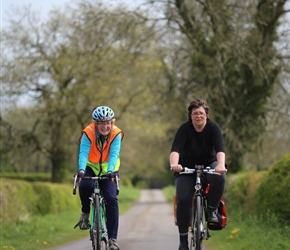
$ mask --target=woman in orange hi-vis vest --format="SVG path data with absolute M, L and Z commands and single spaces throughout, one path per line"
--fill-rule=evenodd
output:
M 115 125 L 114 112 L 110 107 L 104 106 L 100 106 L 93 110 L 92 116 L 93 122 L 83 129 L 80 140 L 78 176 L 80 181 L 79 190 L 80 198 L 82 205 L 82 213 L 78 224 L 81 230 L 89 229 L 90 197 L 93 191 L 94 186 L 94 182 L 87 180 L 83 181 L 81 180 L 83 176 L 108 176 L 109 180 L 104 180 L 99 184 L 106 202 L 107 225 L 109 241 L 109 250 L 116 250 L 120 249 L 117 242 L 119 214 L 116 183 L 111 180 L 117 175 L 119 176 L 120 161 L 119 157 L 121 146 L 121 142 L 124 135 L 122 131 Z

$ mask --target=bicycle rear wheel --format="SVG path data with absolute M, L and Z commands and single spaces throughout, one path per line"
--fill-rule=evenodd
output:
M 193 218 L 192 219 L 192 237 L 191 241 L 192 241 L 190 245 L 190 249 L 199 250 L 203 249 L 202 248 L 202 234 L 203 226 L 202 222 L 203 214 L 203 207 L 201 199 L 201 196 L 197 195 L 194 199 L 193 203 L 192 214 Z

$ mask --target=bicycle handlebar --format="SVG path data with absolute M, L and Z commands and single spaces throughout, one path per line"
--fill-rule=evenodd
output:
M 218 174 L 220 174 L 216 172 L 215 169 L 211 169 L 209 166 L 205 167 L 202 165 L 195 165 L 195 167 L 194 168 L 190 168 L 184 167 L 182 172 L 178 173 L 181 174 L 192 174 L 198 172 L 205 173 Z M 227 172 L 227 169 L 225 169 L 225 172 Z
M 202 168 L 190 168 L 184 167 L 182 172 L 179 173 L 182 174 L 192 174 L 197 172 L 206 173 L 214 173 L 215 171 L 215 169 L 211 169 L 210 167 Z
M 86 176 L 82 177 L 82 180 L 94 180 L 92 181 L 106 180 L 110 178 L 106 176 L 95 176 L 93 177 L 89 176 Z M 78 180 L 78 174 L 77 172 L 74 176 L 73 191 L 73 195 L 77 194 L 76 193 L 77 186 Z M 116 181 L 117 189 L 117 195 L 119 192 L 119 178 L 120 177 L 116 176 L 114 178 L 115 183 Z
M 103 177 L 95 176 L 93 177 L 89 176 L 85 176 L 81 178 L 84 180 L 92 180 L 96 181 L 101 180 L 110 179 L 106 176 L 101 176 Z
M 78 178 L 78 174 L 76 173 L 74 176 L 73 189 L 73 195 L 76 195 L 77 182 Z

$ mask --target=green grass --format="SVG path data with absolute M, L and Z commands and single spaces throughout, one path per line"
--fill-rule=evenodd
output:
M 78 221 L 80 214 L 80 209 L 79 211 L 69 212 L 65 212 L 57 214 L 51 214 L 43 216 L 33 216 L 9 223 L 10 224 L 2 224 L 0 229 L 0 249 L 15 250 L 37 250 L 50 248 L 64 244 L 78 239 L 88 237 L 88 231 L 83 231 L 73 228 Z M 139 196 L 139 190 L 133 188 L 121 187 L 119 198 L 120 212 L 121 214 L 127 210 L 134 201 L 138 200 Z
M 290 231 L 290 227 L 281 225 L 274 216 L 268 215 L 263 216 L 251 215 L 245 215 L 236 208 L 232 209 L 228 208 L 228 222 L 226 228 L 220 231 L 211 231 L 212 237 L 204 243 L 209 249 L 220 250 L 283 250 L 290 249 L 290 243 L 289 239 Z M 20 218 L 22 219 L 8 224 L 0 224 L 0 249 L 15 250 L 41 250 L 51 248 L 71 242 L 72 239 L 75 240 L 88 237 L 88 231 L 83 231 L 73 228 L 77 222 L 80 215 L 80 211 L 66 212 L 56 214 L 51 214 L 43 216 Z M 121 187 L 121 192 L 119 196 L 120 212 L 121 214 L 129 208 L 133 201 L 139 200 L 139 190 L 131 187 Z M 164 192 L 169 202 L 172 202 L 172 196 L 175 191 L 175 187 L 171 186 L 164 189 Z
M 175 187 L 173 186 L 168 186 L 163 189 L 164 195 L 165 195 L 167 200 L 170 202 L 172 202 L 172 198 L 175 193 Z
M 255 214 L 247 214 L 240 208 L 231 208 L 227 207 L 228 218 L 227 221 L 227 225 L 225 229 L 218 231 L 210 231 L 211 237 L 203 243 L 210 249 L 219 250 L 286 250 L 290 249 L 290 243 L 289 239 L 290 231 L 290 227 L 282 224 L 272 215 L 268 214 L 263 216 L 259 216 Z M 164 188 L 164 192 L 169 202 L 172 202 L 172 196 L 175 192 L 174 186 Z
M 140 195 L 140 189 L 134 188 L 133 186 L 127 187 L 129 186 L 122 186 L 120 187 L 119 202 L 119 208 L 120 214 L 124 213 L 126 211 L 131 207 L 132 203 L 133 202 L 138 200 Z
M 32 217 L 26 220 L 22 221 L 17 221 L 7 224 L 1 225 L 1 248 L 3 249 L 24 250 L 29 249 L 34 250 L 38 250 L 60 245 L 68 242 L 72 239 L 79 239 L 88 236 L 88 232 L 75 229 L 76 230 L 72 229 L 77 222 L 80 215 L 79 211 L 74 212 L 56 214 L 52 214 L 39 217 Z
M 243 213 L 239 213 L 235 211 L 228 211 L 228 222 L 226 228 L 220 231 L 211 231 L 212 237 L 205 243 L 210 249 L 219 250 L 283 250 L 290 249 L 290 240 L 289 242 L 290 228 L 287 226 L 283 225 L 277 221 L 275 217 L 270 215 L 261 217 L 259 217 L 256 215 L 246 215 Z

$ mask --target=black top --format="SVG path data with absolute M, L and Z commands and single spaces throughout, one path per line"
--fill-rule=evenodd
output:
M 218 124 L 214 122 L 207 118 L 207 122 L 202 132 L 197 132 L 193 126 L 192 121 L 188 121 L 182 124 L 177 131 L 172 145 L 171 152 L 175 152 L 179 153 L 179 162 L 183 167 L 194 168 L 194 166 L 198 164 L 207 166 L 211 163 L 217 160 L 216 155 L 217 152 L 225 152 L 223 139 L 222 135 L 221 130 Z

